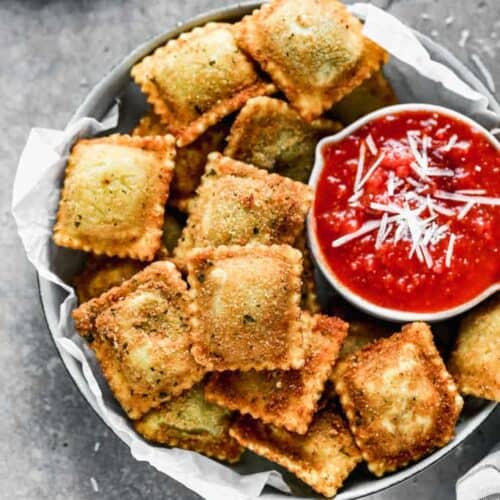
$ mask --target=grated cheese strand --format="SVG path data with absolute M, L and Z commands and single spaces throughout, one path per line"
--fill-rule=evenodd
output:
M 419 245 L 420 248 L 426 264 L 429 269 L 431 269 L 433 265 L 433 261 L 432 257 L 429 252 L 426 246 L 422 244 Z
M 95 478 L 94 477 L 90 477 L 90 481 L 93 491 L 97 493 L 98 491 L 99 493 L 99 487 L 97 482 Z
M 446 253 L 445 262 L 446 267 L 451 267 L 451 261 L 453 253 L 456 236 L 455 234 L 451 233 L 450 236 L 448 245 Z
M 475 202 L 469 201 L 463 207 L 458 214 L 457 219 L 460 220 L 464 218 L 467 214 L 473 207 Z
M 341 246 L 350 241 L 366 234 L 375 230 L 379 228 L 381 223 L 381 219 L 379 220 L 371 220 L 366 222 L 357 230 L 353 232 L 336 239 L 337 240 L 332 241 L 332 247 L 336 248 L 337 247 Z M 389 222 L 396 219 L 396 217 L 390 217 L 386 220 Z
M 496 206 L 500 206 L 500 197 L 473 196 L 457 193 L 453 193 L 439 190 L 434 193 L 435 197 L 439 199 L 462 202 L 467 202 L 471 201 L 475 203 L 480 204 Z
M 440 149 L 443 151 L 448 152 L 453 148 L 456 143 L 458 139 L 458 136 L 455 134 L 453 134 L 450 138 L 448 142 L 445 146 Z
M 356 172 L 354 186 L 354 191 L 358 191 L 358 186 L 363 172 L 365 160 L 366 151 L 366 147 L 364 142 L 362 142 L 360 147 Z
M 377 234 L 375 245 L 375 248 L 378 249 L 381 247 L 388 234 L 386 231 L 388 215 L 385 212 L 382 217 L 380 227 L 379 225 L 379 230 Z
M 368 171 L 361 181 L 359 182 L 358 189 L 361 189 L 373 173 L 378 167 L 383 160 L 385 156 L 385 152 L 382 152 L 378 158 L 377 158 Z
M 378 154 L 378 149 L 375 143 L 371 134 L 367 134 L 369 135 L 366 138 L 366 143 L 372 155 L 375 156 Z
M 457 193 L 467 195 L 482 195 L 486 194 L 486 190 L 482 189 L 462 189 L 460 190 L 456 190 L 455 193 Z
M 466 29 L 464 29 L 461 31 L 461 35 L 458 44 L 461 48 L 464 48 L 470 35 L 470 31 Z

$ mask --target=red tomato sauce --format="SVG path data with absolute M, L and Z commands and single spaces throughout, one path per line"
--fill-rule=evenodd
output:
M 434 312 L 454 307 L 466 302 L 500 279 L 500 209 L 498 205 L 500 193 L 500 153 L 483 134 L 466 123 L 444 114 L 427 111 L 404 111 L 376 119 L 335 144 L 327 144 L 323 148 L 324 167 L 317 184 L 313 209 L 313 226 L 323 258 L 336 278 L 353 292 L 379 306 L 417 312 Z

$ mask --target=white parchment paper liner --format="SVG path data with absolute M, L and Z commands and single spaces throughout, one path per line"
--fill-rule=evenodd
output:
M 232 468 L 190 451 L 157 447 L 148 444 L 138 436 L 114 403 L 104 396 L 83 349 L 76 338 L 69 312 L 77 305 L 74 290 L 56 271 L 55 260 L 57 256 L 51 237 L 67 155 L 76 138 L 89 137 L 115 127 L 118 120 L 118 109 L 116 105 L 101 122 L 91 118 L 83 118 L 69 125 L 64 131 L 36 128 L 32 129 L 20 159 L 14 183 L 12 209 L 27 256 L 41 277 L 60 286 L 68 295 L 60 307 L 58 328 L 54 335 L 59 350 L 69 354 L 79 362 L 93 399 L 93 405 L 107 424 L 129 445 L 132 455 L 137 459 L 149 463 L 209 500 L 239 500 L 258 497 L 266 484 L 291 494 L 291 490 L 278 471 L 253 472 L 258 468 L 262 469 L 262 461 L 252 466 Z M 498 126 L 498 117 L 487 109 L 488 99 L 471 88 L 445 66 L 432 60 L 411 30 L 391 15 L 369 4 L 360 3 L 350 6 L 351 11 L 365 20 L 364 33 L 394 56 L 385 70 L 401 102 L 421 102 L 436 103 L 455 109 L 475 118 L 488 128 Z M 279 494 L 263 493 L 262 498 L 278 498 Z

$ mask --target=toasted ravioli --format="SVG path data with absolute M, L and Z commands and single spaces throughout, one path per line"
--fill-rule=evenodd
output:
M 225 138 L 229 130 L 229 124 L 227 120 L 223 121 L 207 130 L 197 139 L 187 146 L 178 149 L 176 155 L 174 177 L 172 181 L 168 204 L 182 211 L 186 211 L 188 202 L 193 195 L 200 182 L 209 153 L 213 151 L 222 151 L 225 143 Z M 168 128 L 155 113 L 151 112 L 142 118 L 132 134 L 141 136 L 164 135 L 168 133 Z
M 305 363 L 300 318 L 300 299 L 302 260 L 300 252 L 286 245 L 279 246 L 249 245 L 199 249 L 192 251 L 187 262 L 188 280 L 191 287 L 192 302 L 190 307 L 193 336 L 192 352 L 196 360 L 210 370 L 221 371 L 227 370 L 274 369 L 300 368 Z
M 455 427 L 463 402 L 434 345 L 430 328 L 425 323 L 413 323 L 403 327 L 401 332 L 370 344 L 347 358 L 345 367 L 335 378 L 335 389 L 338 394 L 352 432 L 370 471 L 377 476 L 393 471 L 432 452 L 435 448 L 443 446 L 452 439 Z
M 253 64 L 244 53 L 239 50 L 234 39 L 232 26 L 224 23 L 209 23 L 203 27 L 181 34 L 176 40 L 171 40 L 133 67 L 131 73 L 133 78 L 147 96 L 155 111 L 176 137 L 178 146 L 186 146 L 223 118 L 241 107 L 249 98 L 275 92 L 275 86 L 260 79 Z
M 136 431 L 150 442 L 192 450 L 227 462 L 234 463 L 238 461 L 243 450 L 236 440 L 229 436 L 230 412 L 218 406 L 207 401 L 203 396 L 203 389 L 199 384 L 152 411 L 134 423 Z
M 282 466 L 294 474 L 317 492 L 327 497 L 333 497 L 356 465 L 361 462 L 361 457 L 347 426 L 340 415 L 336 413 L 330 408 L 326 408 L 315 415 L 314 419 L 306 435 L 299 435 L 271 425 L 267 425 L 246 415 L 238 418 L 230 427 L 230 435 L 236 439 L 241 445 L 262 456 Z
M 82 303 L 91 299 L 97 297 L 111 288 L 119 285 L 134 275 L 142 269 L 145 264 L 139 261 L 135 261 L 130 259 L 121 259 L 102 257 L 96 257 L 90 254 L 86 260 L 83 270 L 74 278 L 73 282 L 79 302 Z
M 349 13 L 344 5 L 336 0 L 274 0 L 259 9 L 236 25 L 235 32 L 239 46 L 253 57 L 269 75 L 278 88 L 285 94 L 291 104 L 307 122 L 319 117 L 327 109 L 340 100 L 380 68 L 386 57 L 384 50 L 362 35 L 362 26 L 358 19 Z
M 467 314 L 461 322 L 455 348 L 452 353 L 449 365 L 450 372 L 456 382 L 461 393 L 500 402 L 500 295 L 498 294 L 482 305 Z
M 249 414 L 253 417 L 300 434 L 306 433 L 315 412 L 326 382 L 332 370 L 333 363 L 337 357 L 343 340 L 347 332 L 347 324 L 339 319 L 320 315 L 312 317 L 305 313 L 302 319 L 305 362 L 301 369 L 268 371 L 225 372 L 212 374 L 205 388 L 205 396 L 211 401 L 232 410 L 236 410 L 243 414 Z
M 72 313 L 78 332 L 87 339 L 94 351 L 112 391 L 124 410 L 131 419 L 136 419 L 200 381 L 205 372 L 204 368 L 196 363 L 190 352 L 191 343 L 188 310 L 187 287 L 175 265 L 168 261 L 160 261 L 152 264 L 118 287 L 113 288 L 99 297 L 83 304 Z
M 347 125 L 355 121 L 359 118 L 373 111 L 390 105 L 397 104 L 398 100 L 390 84 L 381 71 L 378 71 L 347 95 L 330 110 L 327 114 L 340 121 L 342 124 Z
M 175 151 L 173 136 L 146 138 L 114 135 L 108 137 L 79 140 L 74 146 L 69 157 L 53 237 L 57 245 L 99 254 L 152 261 L 161 244 L 164 208 L 173 174 Z
M 266 97 L 256 97 L 248 101 L 240 112 L 232 126 L 224 154 L 235 159 L 269 170 L 305 183 L 308 181 L 314 162 L 315 149 L 318 142 L 322 137 L 336 132 L 341 128 L 340 124 L 324 119 L 318 119 L 309 124 L 302 119 L 286 102 L 278 99 Z
M 192 203 L 187 224 L 175 253 L 176 258 L 183 260 L 191 249 L 211 246 L 230 245 L 245 245 L 250 243 L 271 244 L 293 244 L 304 228 L 306 215 L 311 203 L 312 195 L 310 188 L 304 184 L 273 174 L 216 153 L 211 153 L 196 198 Z

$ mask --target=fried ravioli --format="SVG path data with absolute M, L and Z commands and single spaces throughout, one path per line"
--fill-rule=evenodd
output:
M 251 60 L 237 48 L 233 35 L 233 26 L 223 23 L 210 23 L 182 34 L 176 40 L 171 40 L 133 67 L 131 73 L 133 78 L 147 96 L 155 112 L 167 126 L 169 131 L 177 137 L 177 146 L 182 147 L 188 145 L 199 137 L 210 127 L 219 122 L 226 116 L 242 107 L 247 100 L 252 97 L 274 93 L 276 87 L 260 78 Z
M 305 435 L 298 435 L 271 425 L 267 425 L 246 415 L 239 418 L 230 428 L 230 435 L 236 439 L 241 445 L 262 456 L 282 466 L 294 474 L 317 492 L 327 497 L 333 497 L 351 472 L 361 460 L 361 455 L 357 448 L 346 424 L 340 415 L 328 408 L 315 415 L 313 422 Z
M 300 319 L 300 300 L 302 261 L 301 252 L 286 245 L 249 245 L 199 249 L 191 252 L 187 262 L 188 276 L 192 301 L 190 308 L 193 344 L 192 352 L 197 362 L 205 366 L 209 370 L 221 371 L 228 370 L 255 370 L 301 368 L 305 362 Z
M 173 175 L 175 151 L 173 136 L 143 138 L 119 135 L 106 137 L 80 140 L 73 146 L 66 168 L 64 185 L 59 205 L 53 238 L 57 245 L 98 254 L 151 261 L 160 247 L 165 203 L 168 196 L 170 183 Z
M 311 189 L 303 184 L 275 174 L 270 174 L 262 170 L 216 153 L 211 153 L 196 198 L 193 202 L 187 224 L 175 253 L 175 258 L 184 260 L 191 249 L 212 246 L 258 244 L 293 244 L 304 229 L 306 215 L 312 199 Z
M 318 402 L 347 331 L 347 324 L 339 319 L 320 315 L 312 317 L 305 313 L 302 318 L 305 355 L 305 363 L 301 369 L 291 370 L 232 372 L 213 373 L 205 387 L 205 395 L 207 399 L 231 410 L 236 410 L 243 414 L 248 414 L 263 421 L 299 434 L 306 433 L 317 407 Z
M 191 342 L 191 332 L 189 327 L 187 287 L 175 265 L 168 261 L 160 261 L 152 264 L 118 287 L 113 288 L 99 297 L 83 304 L 72 313 L 78 332 L 87 340 L 94 351 L 110 387 L 119 403 L 131 419 L 137 419 L 153 408 L 188 389 L 201 380 L 205 373 L 204 368 L 196 363 L 190 352 Z
M 393 471 L 432 452 L 435 448 L 445 446 L 453 437 L 455 427 L 463 402 L 434 345 L 430 328 L 425 323 L 413 323 L 403 327 L 401 332 L 370 344 L 348 357 L 345 366 L 335 377 L 335 388 L 357 444 L 370 471 L 377 476 Z
M 187 146 L 177 149 L 174 176 L 168 201 L 169 205 L 186 213 L 188 204 L 200 182 L 209 153 L 215 151 L 222 151 L 225 143 L 225 138 L 229 130 L 229 124 L 226 119 L 207 130 L 193 142 Z M 145 136 L 164 135 L 168 133 L 168 128 L 155 113 L 151 112 L 142 119 L 131 134 L 135 136 Z
M 495 297 L 468 313 L 461 322 L 455 348 L 451 356 L 449 367 L 450 372 L 456 382 L 461 393 L 500 402 L 500 297 L 498 293 Z
M 218 406 L 207 401 L 203 396 L 203 389 L 199 384 L 152 411 L 134 423 L 136 431 L 150 442 L 191 450 L 231 463 L 236 463 L 239 459 L 243 450 L 236 440 L 229 436 L 230 412 Z
M 266 97 L 258 97 L 249 100 L 241 110 L 232 126 L 224 154 L 233 158 L 302 182 L 307 183 L 314 163 L 314 155 L 317 142 L 324 136 L 337 132 L 341 127 L 338 123 L 324 119 L 318 119 L 309 124 L 302 119 L 286 102 L 278 99 Z
M 349 13 L 343 4 L 335 0 L 273 0 L 236 24 L 235 30 L 237 41 L 240 47 L 254 58 L 269 75 L 278 88 L 286 95 L 291 104 L 306 121 L 312 121 L 337 102 L 377 71 L 386 59 L 386 54 L 383 49 L 362 35 L 362 26 L 359 20 Z

